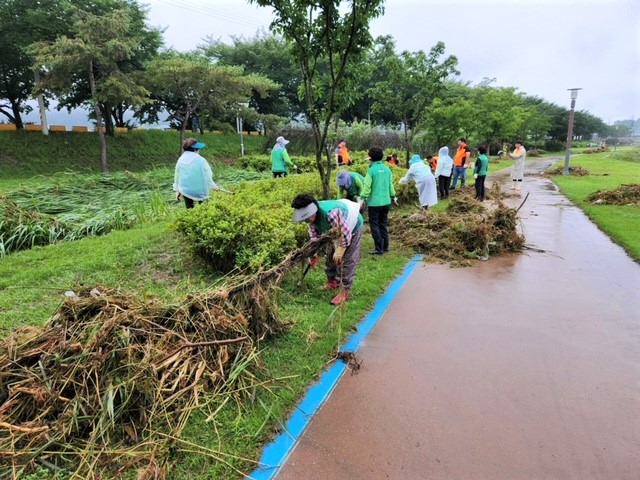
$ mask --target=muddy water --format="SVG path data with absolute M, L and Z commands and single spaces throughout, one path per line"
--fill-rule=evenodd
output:
M 416 270 L 358 354 L 364 361 L 360 375 L 345 376 L 303 437 L 278 477 L 282 479 L 628 479 L 640 479 L 640 267 L 615 245 L 543 177 L 529 175 L 523 189 L 531 194 L 520 211 L 528 244 L 545 251 L 495 258 L 464 270 L 426 264 Z M 546 166 L 545 162 L 530 163 L 530 174 Z M 507 200 L 519 206 L 521 197 Z

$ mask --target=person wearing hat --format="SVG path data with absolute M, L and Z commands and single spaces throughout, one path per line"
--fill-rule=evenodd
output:
M 426 165 L 418 154 L 414 154 L 409 163 L 410 166 L 406 176 L 399 180 L 399 184 L 407 184 L 414 180 L 417 188 L 421 206 L 426 210 L 430 206 L 438 204 L 435 178 L 430 167 Z
M 297 167 L 291 160 L 286 149 L 286 145 L 290 142 L 280 135 L 276 140 L 276 142 L 271 153 L 272 168 L 273 178 L 282 177 L 286 177 L 288 174 L 288 166 L 297 170 Z
M 388 214 L 392 200 L 397 206 L 397 199 L 393 183 L 392 173 L 389 167 L 382 163 L 383 157 L 383 150 L 379 147 L 372 147 L 368 153 L 371 164 L 365 178 L 364 187 L 360 198 L 367 204 L 371 231 L 376 249 L 369 254 L 380 255 L 389 250 L 388 219 Z
M 338 174 L 336 184 L 339 188 L 342 197 L 352 201 L 358 201 L 359 198 L 364 187 L 364 177 L 356 172 L 350 172 L 342 169 Z
M 212 169 L 206 159 L 199 154 L 199 151 L 207 146 L 203 143 L 199 142 L 194 138 L 188 138 L 183 141 L 182 147 L 183 151 L 177 162 L 175 168 L 173 189 L 176 193 L 176 199 L 179 201 L 182 196 L 187 209 L 193 208 L 196 201 L 199 203 L 209 198 L 209 194 L 210 190 L 220 190 L 214 181 Z
M 310 238 L 314 240 L 318 238 L 323 234 L 332 231 L 336 231 L 338 235 L 327 255 L 325 271 L 328 279 L 323 289 L 330 290 L 340 289 L 337 295 L 331 300 L 331 304 L 338 305 L 345 303 L 349 298 L 355 275 L 356 268 L 360 258 L 360 248 L 363 229 L 363 219 L 359 211 L 359 204 L 346 199 L 317 201 L 311 194 L 298 194 L 291 204 L 294 209 L 293 221 L 298 222 L 307 221 Z M 310 263 L 314 267 L 318 265 L 320 259 L 316 256 L 310 259 Z

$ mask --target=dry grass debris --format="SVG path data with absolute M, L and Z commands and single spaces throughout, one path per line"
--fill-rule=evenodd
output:
M 422 211 L 397 217 L 391 222 L 391 234 L 402 243 L 427 256 L 427 261 L 443 262 L 459 266 L 470 265 L 471 259 L 485 259 L 490 256 L 508 252 L 520 251 L 524 246 L 524 237 L 518 231 L 517 210 L 504 206 L 498 199 L 494 208 L 488 208 L 482 203 L 475 200 L 470 195 L 462 193 L 451 199 L 445 212 Z M 492 198 L 497 199 L 502 197 L 498 186 L 492 189 Z
M 601 205 L 631 205 L 640 206 L 640 184 L 624 184 L 617 188 L 612 190 L 598 190 L 587 197 L 587 201 L 594 204 Z
M 50 321 L 42 328 L 27 327 L 18 329 L 0 343 L 0 478 L 18 478 L 32 468 L 43 465 L 74 472 L 74 478 L 100 478 L 117 476 L 132 468 L 138 469 L 138 478 L 163 478 L 169 450 L 175 444 L 192 411 L 214 396 L 247 391 L 257 380 L 249 367 L 257 363 L 257 344 L 266 337 L 283 331 L 287 326 L 279 319 L 273 297 L 273 290 L 284 275 L 305 259 L 319 251 L 331 239 L 327 235 L 319 241 L 307 244 L 270 270 L 234 280 L 215 291 L 188 297 L 178 305 L 166 305 L 157 300 L 136 298 L 119 291 L 98 287 L 67 293 L 64 301 Z
M 590 175 L 590 171 L 584 167 L 578 166 L 570 166 L 569 171 L 570 175 L 575 176 L 586 176 Z M 564 166 L 560 165 L 546 171 L 546 174 L 553 176 L 562 175 L 564 170 Z

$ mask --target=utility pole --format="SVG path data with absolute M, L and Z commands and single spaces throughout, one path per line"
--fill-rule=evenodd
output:
M 38 102 L 41 125 L 43 135 L 47 135 L 49 134 L 45 103 L 44 102 L 44 98 L 42 93 L 37 95 L 37 102 Z M 36 85 L 40 82 L 40 74 L 38 69 L 34 69 L 34 78 Z
M 573 134 L 573 128 L 575 109 L 575 105 L 578 92 L 582 88 L 571 88 L 573 89 L 568 89 L 571 93 L 571 104 L 569 120 L 567 141 L 566 145 L 565 160 L 564 169 L 562 175 L 566 176 L 570 174 L 570 159 L 572 142 Z

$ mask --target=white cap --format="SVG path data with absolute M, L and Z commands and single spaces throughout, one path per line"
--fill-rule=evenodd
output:
M 310 217 L 318 211 L 318 207 L 313 202 L 305 207 L 294 210 L 293 217 L 293 222 L 301 222 L 305 220 Z

